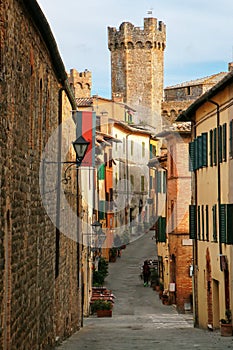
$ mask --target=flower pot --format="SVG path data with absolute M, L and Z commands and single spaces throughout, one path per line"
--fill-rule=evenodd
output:
M 221 323 L 220 328 L 221 332 L 221 336 L 232 336 L 232 325 L 231 323 L 229 324 L 226 323 L 226 324 Z
M 96 313 L 97 313 L 97 317 L 112 317 L 112 310 L 97 310 Z

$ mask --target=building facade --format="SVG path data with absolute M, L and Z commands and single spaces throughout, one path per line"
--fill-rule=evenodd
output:
M 1 107 L 0 130 L 0 181 L 1 185 L 0 206 L 1 210 L 0 233 L 0 316 L 1 323 L 0 342 L 0 349 L 46 349 L 53 346 L 57 340 L 62 339 L 81 327 L 81 299 L 79 290 L 77 257 L 79 253 L 79 245 L 59 229 L 63 219 L 60 215 L 60 191 L 55 185 L 62 180 L 63 170 L 58 162 L 55 167 L 56 181 L 51 186 L 54 201 L 51 205 L 51 210 L 58 221 L 56 226 L 50 219 L 44 201 L 48 188 L 49 177 L 40 171 L 44 149 L 59 125 L 67 119 L 71 119 L 71 129 L 75 135 L 76 126 L 71 117 L 71 110 L 76 110 L 76 102 L 69 85 L 65 69 L 49 26 L 36 1 L 17 1 L 7 0 L 0 2 L 0 77 L 0 103 Z M 74 209 L 76 204 L 76 192 L 68 184 L 66 197 Z M 61 147 L 57 143 L 53 153 L 57 162 Z M 49 163 L 45 173 L 51 172 Z M 61 135 L 65 131 L 60 129 Z M 67 216 L 66 221 L 71 224 Z
M 233 239 L 232 230 L 233 204 L 232 172 L 233 166 L 232 162 L 233 148 L 232 128 L 233 74 L 231 72 L 211 89 L 193 103 L 178 119 L 192 121 L 192 141 L 190 145 L 190 153 L 192 177 L 192 204 L 190 208 L 190 236 L 193 240 L 194 273 L 195 309 L 195 323 L 204 328 L 210 327 L 214 329 L 219 327 L 219 320 L 225 317 L 225 310 L 232 310 L 233 271 L 232 267 Z

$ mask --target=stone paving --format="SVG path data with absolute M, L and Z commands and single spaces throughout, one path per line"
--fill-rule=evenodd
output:
M 210 331 L 194 328 L 192 314 L 178 314 L 173 305 L 163 305 L 160 300 L 157 292 L 153 291 L 151 287 L 144 287 L 140 276 L 140 267 L 146 258 L 156 258 L 156 251 L 155 242 L 151 239 L 152 233 L 147 234 L 131 243 L 118 259 L 116 263 L 109 263 L 109 276 L 107 277 L 105 285 L 112 290 L 116 297 L 112 318 L 99 318 L 92 316 L 84 319 L 84 327 L 56 348 L 58 350 L 104 350 L 134 350 L 138 349 L 143 350 L 171 350 L 182 349 L 186 350 L 195 349 L 207 350 L 212 349 L 224 350 L 233 349 L 233 337 L 221 337 L 219 331 L 210 332 Z

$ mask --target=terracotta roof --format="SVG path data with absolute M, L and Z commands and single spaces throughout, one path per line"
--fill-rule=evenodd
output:
M 93 98 L 91 97 L 89 98 L 76 98 L 76 102 L 78 107 L 81 106 L 79 107 L 83 106 L 81 107 L 87 107 L 88 105 L 88 107 L 92 106 L 93 102 Z
M 169 86 L 165 88 L 165 90 L 168 89 L 179 88 L 188 86 L 201 85 L 216 84 L 228 74 L 228 72 L 222 72 L 209 76 L 205 77 L 194 80 L 189 81 L 178 84 L 173 86 Z
M 231 71 L 221 80 L 209 90 L 192 103 L 185 111 L 178 116 L 177 121 L 183 121 L 192 120 L 192 115 L 203 103 L 207 102 L 226 87 L 227 86 L 233 82 L 233 71 Z
M 166 128 L 156 135 L 158 137 L 163 137 L 171 133 L 177 132 L 178 133 L 190 133 L 191 131 L 191 122 L 176 122 L 178 123 L 173 123 L 171 126 Z

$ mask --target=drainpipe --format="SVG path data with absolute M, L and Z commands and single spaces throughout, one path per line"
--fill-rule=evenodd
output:
M 220 117 L 220 105 L 216 102 L 212 100 L 208 99 L 207 102 L 209 102 L 215 105 L 217 109 L 217 137 L 216 142 L 217 148 L 216 146 L 217 152 L 217 190 L 218 200 L 217 198 L 218 206 L 218 217 L 219 245 L 219 251 L 220 257 L 222 254 L 222 245 L 220 235 L 221 230 L 220 215 L 221 197 L 221 174 L 219 156 L 219 135 Z
M 127 210 L 127 226 L 130 226 L 129 217 L 130 212 L 129 209 L 129 172 L 128 155 L 128 137 L 133 134 L 131 133 L 130 133 L 126 135 L 126 192 L 127 196 L 126 200 Z
M 198 281 L 197 277 L 198 271 L 198 252 L 197 233 L 196 235 L 193 243 L 193 265 L 194 269 L 193 270 L 193 307 L 194 323 L 194 327 L 198 327 L 199 325 L 198 303 L 198 292 L 197 294 Z M 192 198 L 192 202 L 196 204 L 197 207 L 197 180 L 196 171 L 195 169 L 194 178 L 194 198 Z M 195 140 L 196 136 L 196 131 L 195 122 L 193 127 L 194 133 L 193 137 Z

